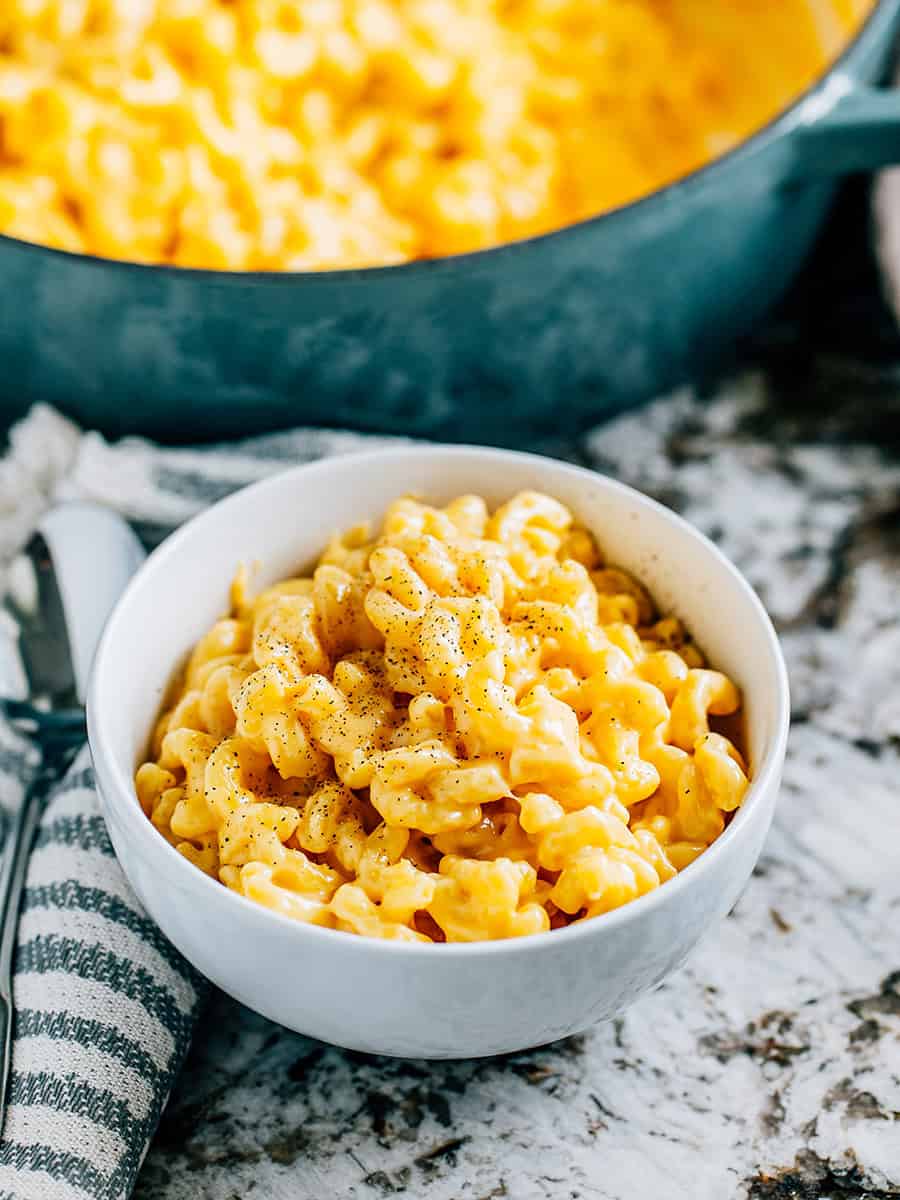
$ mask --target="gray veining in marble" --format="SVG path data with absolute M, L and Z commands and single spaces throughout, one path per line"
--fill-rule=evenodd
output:
M 707 404 L 683 393 L 595 431 L 570 453 L 663 499 L 711 534 L 746 572 L 780 626 L 792 676 L 794 721 L 780 806 L 763 857 L 740 902 L 679 973 L 612 1024 L 561 1044 L 499 1060 L 434 1064 L 376 1059 L 336 1050 L 281 1030 L 223 998 L 214 1001 L 142 1172 L 137 1200 L 331 1200 L 378 1200 L 394 1194 L 432 1199 L 727 1200 L 843 1200 L 900 1196 L 900 379 L 893 373 L 845 375 L 833 364 L 800 380 L 779 370 L 741 376 Z

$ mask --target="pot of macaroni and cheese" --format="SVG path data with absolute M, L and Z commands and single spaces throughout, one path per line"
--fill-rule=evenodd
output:
M 500 442 L 585 423 L 720 363 L 789 282 L 806 254 L 841 175 L 900 159 L 900 98 L 868 86 L 882 77 L 900 14 L 900 0 L 738 0 L 727 5 L 676 0 L 511 0 L 318 0 L 298 5 L 275 0 L 152 0 L 141 5 L 11 1 L 0 15 L 0 396 L 6 421 L 40 399 L 111 435 L 136 431 L 172 440 L 204 439 L 305 422 Z

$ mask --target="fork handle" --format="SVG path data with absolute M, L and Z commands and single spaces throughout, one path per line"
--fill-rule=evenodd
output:
M 11 1067 L 14 1010 L 12 981 L 13 977 L 13 963 L 17 937 L 18 921 L 28 862 L 41 814 L 40 797 L 46 782 L 40 773 L 28 787 L 9 834 L 5 868 L 0 885 L 0 1044 L 3 1048 L 0 1063 L 0 1137 L 5 1123 Z

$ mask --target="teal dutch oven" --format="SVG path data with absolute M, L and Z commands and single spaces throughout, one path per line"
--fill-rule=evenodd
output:
M 62 252 L 0 237 L 0 411 L 7 422 L 40 399 L 111 435 L 139 432 L 174 441 L 216 438 L 305 423 L 496 443 L 518 442 L 552 430 L 569 432 L 726 361 L 739 339 L 781 295 L 807 254 L 841 175 L 900 162 L 900 94 L 869 86 L 885 76 L 900 18 L 900 0 L 881 0 L 839 60 L 789 110 L 729 154 L 676 183 L 620 209 L 540 237 L 466 255 L 383 268 L 319 273 L 230 273 L 122 263 Z

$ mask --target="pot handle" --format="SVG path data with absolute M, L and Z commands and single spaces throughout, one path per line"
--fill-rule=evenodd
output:
M 809 99 L 799 110 L 797 122 L 787 136 L 792 151 L 788 174 L 788 182 L 834 177 L 857 172 L 865 172 L 900 163 L 900 90 L 863 86 L 843 75 L 835 75 L 821 92 Z

